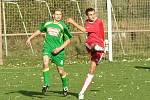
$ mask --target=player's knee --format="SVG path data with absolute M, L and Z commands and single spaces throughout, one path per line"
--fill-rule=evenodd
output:
M 61 76 L 64 76 L 65 73 L 63 69 L 61 68 L 57 68 L 58 72 Z
M 93 74 L 96 68 L 96 66 L 91 66 L 93 67 L 89 68 L 89 73 L 92 74 Z
M 44 62 L 43 65 L 44 68 L 48 68 L 48 62 Z
M 93 74 L 94 72 L 93 68 L 92 70 L 91 68 L 89 71 L 89 74 Z

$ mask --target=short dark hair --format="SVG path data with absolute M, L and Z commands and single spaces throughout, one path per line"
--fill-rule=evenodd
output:
M 93 8 L 87 8 L 85 12 L 86 15 L 88 15 L 88 12 L 93 11 L 95 12 L 95 9 Z

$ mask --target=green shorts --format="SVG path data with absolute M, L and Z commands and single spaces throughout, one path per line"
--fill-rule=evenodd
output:
M 50 53 L 54 50 L 48 47 L 44 47 L 43 50 L 43 56 L 48 56 L 49 60 L 50 58 L 51 60 L 55 65 L 56 63 L 56 66 L 63 67 L 64 65 L 64 50 L 60 51 L 58 54 L 54 55 L 52 53 Z

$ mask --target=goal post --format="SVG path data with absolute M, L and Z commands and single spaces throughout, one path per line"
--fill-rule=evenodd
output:
M 109 50 L 109 61 L 113 61 L 112 54 L 112 21 L 111 16 L 112 18 L 111 9 L 111 0 L 107 0 L 107 10 L 108 24 L 107 22 L 108 26 L 108 38 L 109 46 L 108 44 L 109 48 L 108 46 Z
M 0 13 L 0 65 L 3 65 L 2 54 L 2 13 Z M 1 10 L 2 6 L 2 0 L 0 0 L 0 12 L 2 12 L 2 8 Z

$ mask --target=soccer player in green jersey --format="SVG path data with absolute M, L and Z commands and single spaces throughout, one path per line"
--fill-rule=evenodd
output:
M 40 24 L 39 30 L 38 30 L 29 37 L 26 42 L 28 46 L 30 43 L 31 39 L 32 39 L 37 36 L 43 32 L 47 33 L 46 34 L 43 45 L 43 70 L 44 84 L 42 90 L 42 91 L 44 94 L 48 91 L 49 81 L 49 67 L 48 65 L 50 60 L 56 64 L 58 72 L 60 75 L 62 82 L 63 88 L 63 92 L 64 96 L 67 96 L 68 87 L 68 83 L 66 75 L 66 71 L 65 73 L 63 66 L 64 66 L 64 48 L 70 43 L 70 39 L 72 36 L 70 32 L 64 23 L 63 24 L 62 17 L 62 13 L 61 9 L 56 9 L 53 14 L 53 20 L 49 20 L 45 22 Z

